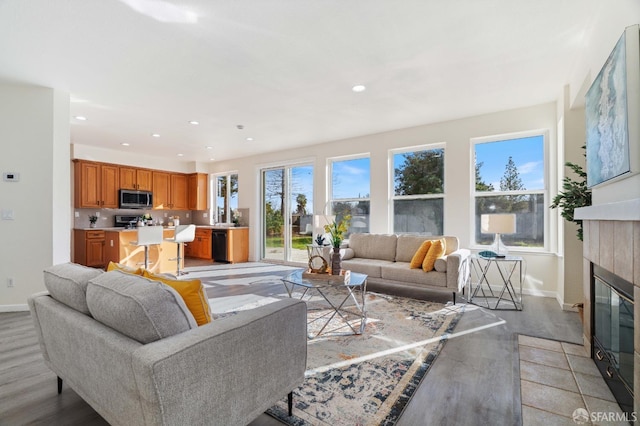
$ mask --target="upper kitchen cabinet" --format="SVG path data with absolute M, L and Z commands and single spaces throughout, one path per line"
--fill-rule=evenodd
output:
M 145 191 L 152 191 L 152 171 L 147 169 L 141 169 L 133 167 L 126 167 L 120 166 L 119 171 L 120 189 L 127 189 Z
M 208 178 L 207 174 L 201 173 L 195 173 L 188 176 L 188 208 L 191 210 L 206 210 L 208 207 L 208 201 L 207 197 L 208 191 Z
M 119 173 L 118 166 L 108 164 L 91 162 L 78 160 L 74 160 L 74 206 L 77 208 L 118 208 Z
M 187 176 L 183 174 L 178 174 L 153 171 L 153 195 L 154 209 L 184 210 L 188 210 L 188 187 Z

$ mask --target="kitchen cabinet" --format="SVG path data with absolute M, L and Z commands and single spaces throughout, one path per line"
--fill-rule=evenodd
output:
M 212 260 L 212 231 L 208 228 L 197 228 L 196 230 L 195 237 L 193 242 L 185 243 L 186 246 L 185 251 L 185 256 L 189 257 Z
M 219 229 L 214 229 L 212 233 L 212 249 L 213 260 L 217 262 L 234 263 L 247 262 L 249 250 L 248 239 L 248 227 L 235 228 Z
M 154 209 L 175 210 L 188 210 L 188 187 L 187 176 L 183 174 L 177 174 L 157 171 L 153 171 L 152 175 L 153 185 Z
M 74 232 L 74 262 L 80 264 L 91 267 L 95 267 L 104 268 L 106 264 L 105 247 L 105 242 L 106 236 L 104 230 L 82 230 L 76 229 Z
M 188 210 L 207 210 L 208 206 L 208 175 L 203 173 L 196 173 L 188 175 Z
M 170 191 L 171 208 L 175 210 L 188 210 L 188 182 L 187 175 L 181 174 L 171 174 L 170 179 L 171 184 Z
M 74 206 L 77 208 L 118 208 L 119 173 L 118 166 L 109 164 L 75 160 L 74 163 Z
M 147 169 L 143 169 L 132 167 L 127 167 L 119 166 L 119 173 L 120 189 L 127 189 L 145 191 L 152 191 L 152 171 Z

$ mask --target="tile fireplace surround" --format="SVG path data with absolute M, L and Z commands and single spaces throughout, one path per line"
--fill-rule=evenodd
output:
M 584 318 L 583 337 L 585 348 L 591 354 L 591 339 L 592 333 L 590 320 L 592 309 L 590 304 L 591 296 L 591 263 L 598 265 L 610 272 L 623 278 L 633 284 L 634 310 L 634 377 L 633 381 L 634 399 L 634 411 L 640 412 L 640 199 L 599 205 L 576 209 L 575 219 L 582 219 L 584 224 L 583 267 Z

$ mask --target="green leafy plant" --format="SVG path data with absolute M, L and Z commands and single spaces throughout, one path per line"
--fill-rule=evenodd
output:
M 349 226 L 351 218 L 351 215 L 347 215 L 342 218 L 338 223 L 335 219 L 331 224 L 324 225 L 324 229 L 326 233 L 330 234 L 330 241 L 333 248 L 339 248 L 344 238 L 344 234 L 347 230 Z
M 98 218 L 97 216 L 93 215 L 89 215 L 89 220 L 91 224 L 95 224 L 97 222 Z
M 580 241 L 583 241 L 583 227 L 582 220 L 578 220 L 574 219 L 574 209 L 591 205 L 592 199 L 592 195 L 587 186 L 587 174 L 580 165 L 570 162 L 566 162 L 565 166 L 571 169 L 581 179 L 577 180 L 572 180 L 569 176 L 565 176 L 563 180 L 563 191 L 560 191 L 554 198 L 550 208 L 561 208 L 561 216 L 568 221 L 576 223 L 578 226 L 577 236 Z M 587 149 L 584 145 L 582 148 Z

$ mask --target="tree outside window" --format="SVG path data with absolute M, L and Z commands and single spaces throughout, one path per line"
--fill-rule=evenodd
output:
M 407 151 L 393 153 L 394 175 L 393 216 L 395 233 L 419 233 L 431 235 L 443 235 L 444 207 L 444 147 L 437 147 L 428 149 Z
M 491 234 L 480 233 L 480 218 L 482 214 L 514 213 L 516 217 L 516 233 L 501 235 L 505 245 L 513 247 L 544 248 L 545 244 L 544 226 L 546 211 L 545 204 L 546 194 L 544 149 L 545 151 L 545 137 L 542 133 L 524 137 L 499 139 L 474 143 L 475 166 L 475 243 L 483 245 L 492 243 L 494 236 Z

